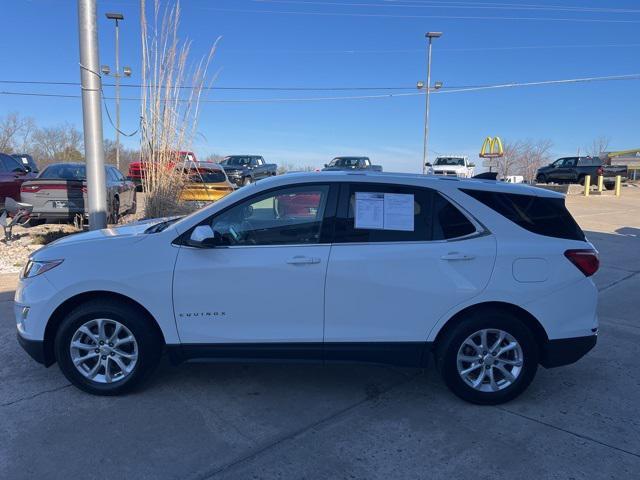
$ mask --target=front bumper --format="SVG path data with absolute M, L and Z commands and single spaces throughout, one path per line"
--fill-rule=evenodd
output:
M 540 364 L 546 368 L 551 368 L 571 364 L 576 362 L 594 348 L 597 342 L 597 331 L 592 335 L 572 338 L 549 340 L 543 348 L 541 353 Z
M 17 334 L 17 338 L 20 345 L 36 362 L 49 366 L 45 360 L 45 356 L 44 343 L 43 341 L 27 339 L 21 336 L 19 332 Z

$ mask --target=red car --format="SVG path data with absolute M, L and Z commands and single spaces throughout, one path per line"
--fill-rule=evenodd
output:
M 142 182 L 145 175 L 146 167 L 146 162 L 130 162 L 127 179 L 135 183 L 137 191 L 142 191 Z M 179 151 L 174 153 L 175 160 L 168 163 L 167 167 L 172 168 L 179 163 L 183 161 L 186 162 L 197 162 L 195 154 L 189 151 Z
M 23 182 L 35 178 L 36 174 L 28 172 L 26 168 L 19 163 L 16 159 L 8 155 L 0 153 L 0 209 L 4 208 L 5 198 L 11 198 L 19 202 L 20 200 L 20 189 Z

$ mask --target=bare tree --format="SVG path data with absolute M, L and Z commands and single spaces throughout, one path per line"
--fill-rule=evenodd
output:
M 63 161 L 71 162 L 74 161 L 82 161 L 84 158 L 83 151 L 82 133 L 71 124 L 66 123 L 58 126 L 41 128 L 35 130 L 32 136 L 33 146 L 33 155 L 43 166 L 54 162 Z
M 283 174 L 293 172 L 311 172 L 316 170 L 316 168 L 308 165 L 300 166 L 289 162 L 279 163 L 277 170 L 277 174 Z
M 7 153 L 23 153 L 28 149 L 32 134 L 35 128 L 35 123 L 31 117 L 22 117 L 16 112 L 11 112 L 0 120 L 0 152 Z
M 523 142 L 519 140 L 517 141 L 505 141 L 503 144 L 504 156 L 496 158 L 498 177 L 500 178 L 514 175 L 517 169 L 517 165 L 523 149 Z
M 553 145 L 552 141 L 548 139 L 541 139 L 537 140 L 529 140 L 523 143 L 523 150 L 518 162 L 518 174 L 522 175 L 527 183 L 532 183 L 535 179 L 537 170 L 541 167 L 550 163 L 552 157 L 551 152 Z
M 608 150 L 610 142 L 610 137 L 602 135 L 593 140 L 591 144 L 585 148 L 587 155 L 594 157 L 598 156 L 602 153 Z
M 126 174 L 130 163 L 139 161 L 140 153 L 138 150 L 126 148 L 120 143 L 120 163 L 121 171 Z M 110 139 L 105 138 L 104 141 L 105 163 L 116 166 L 116 142 Z
M 523 175 L 525 182 L 534 182 L 537 170 L 542 166 L 550 162 L 553 143 L 547 139 L 542 139 L 534 140 L 528 139 L 526 140 L 509 141 L 504 143 L 504 153 L 503 157 L 497 159 L 497 167 L 499 177 L 505 177 L 513 175 Z

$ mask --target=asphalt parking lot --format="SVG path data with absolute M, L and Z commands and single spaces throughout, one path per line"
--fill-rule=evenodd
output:
M 640 189 L 626 188 L 622 197 L 567 197 L 570 209 L 601 254 L 602 270 L 594 277 L 600 291 L 601 336 L 596 349 L 575 365 L 553 370 L 540 369 L 531 387 L 517 400 L 499 407 L 478 407 L 461 402 L 448 391 L 432 368 L 421 371 L 372 366 L 182 364 L 176 368 L 165 362 L 144 389 L 122 398 L 91 397 L 70 386 L 56 366 L 46 369 L 32 361 L 17 344 L 11 308 L 16 275 L 0 277 L 0 478 L 189 478 L 341 478 L 354 479 L 425 478 L 640 478 L 640 315 Z

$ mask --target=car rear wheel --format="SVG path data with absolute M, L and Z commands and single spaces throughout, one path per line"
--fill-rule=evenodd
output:
M 471 403 L 492 405 L 506 402 L 516 397 L 525 390 L 534 378 L 538 364 L 538 347 L 532 333 L 513 313 L 494 309 L 471 313 L 449 331 L 437 346 L 436 353 L 437 366 L 447 386 L 460 398 Z
M 54 348 L 56 359 L 65 377 L 77 387 L 87 392 L 98 395 L 115 395 L 127 392 L 144 380 L 157 367 L 161 354 L 162 342 L 156 330 L 150 327 L 149 322 L 143 313 L 129 305 L 97 300 L 80 305 L 72 311 L 62 323 L 56 335 Z

